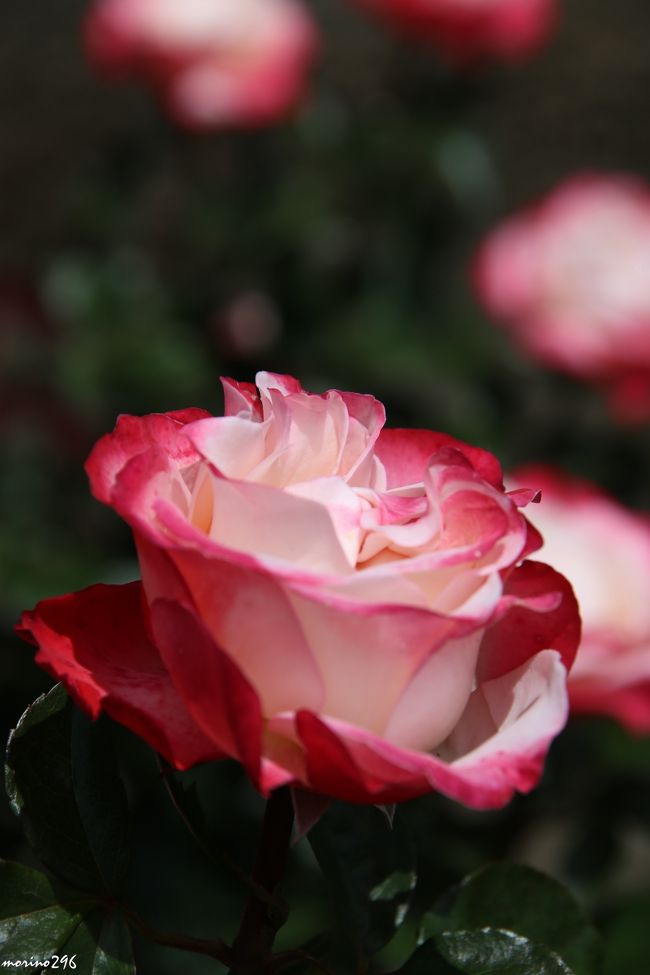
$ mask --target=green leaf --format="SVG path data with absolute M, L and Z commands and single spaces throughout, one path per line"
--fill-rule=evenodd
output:
M 105 914 L 100 908 L 86 916 L 64 946 L 64 951 L 71 957 L 76 956 L 77 975 L 134 975 L 135 971 L 130 934 L 126 923 L 119 914 Z
M 0 963 L 13 960 L 33 958 L 46 959 L 59 950 L 80 923 L 85 902 L 82 898 L 71 898 L 66 902 L 61 900 L 53 885 L 41 872 L 16 864 L 0 861 Z
M 404 920 L 416 881 L 411 840 L 396 818 L 391 828 L 384 813 L 376 808 L 333 803 L 327 812 L 309 833 L 308 837 L 320 866 L 330 885 L 343 926 L 353 944 L 369 955 L 375 953 L 392 938 Z
M 455 929 L 479 929 L 488 927 L 511 931 L 538 945 L 543 945 L 555 952 L 577 975 L 591 975 L 598 967 L 600 950 L 599 939 L 584 910 L 571 893 L 557 881 L 529 867 L 507 863 L 488 866 L 467 877 L 458 890 L 448 917 Z
M 12 809 L 20 817 L 28 840 L 43 862 L 62 880 L 80 889 L 120 894 L 128 865 L 128 806 L 111 747 L 109 727 L 105 721 L 92 722 L 73 705 L 59 684 L 29 707 L 10 736 L 7 750 L 6 783 Z
M 495 864 L 484 868 L 471 875 L 444 900 L 444 910 L 426 915 L 423 921 L 420 940 L 428 939 L 401 971 L 405 975 L 416 975 L 452 971 L 473 975 L 594 975 L 599 969 L 600 951 L 599 940 L 585 913 L 572 894 L 556 881 L 530 868 L 511 864 Z M 451 968 L 440 968 L 441 962 Z
M 28 963 L 31 971 L 40 962 L 52 961 L 55 955 L 59 960 L 58 965 L 61 972 L 76 971 L 76 975 L 134 975 L 135 971 L 128 929 L 120 915 L 108 913 L 92 899 L 54 884 L 40 872 L 17 864 L 0 861 L 0 966 L 12 970 L 21 962 Z
M 436 935 L 419 948 L 401 969 L 397 975 L 474 975 L 574 975 L 571 969 L 552 951 L 510 931 L 487 927 L 469 931 L 446 931 Z
M 575 975 L 559 956 L 546 947 L 535 944 L 526 938 L 511 931 L 487 927 L 481 930 L 446 932 L 435 938 L 439 953 L 458 971 L 470 975 Z

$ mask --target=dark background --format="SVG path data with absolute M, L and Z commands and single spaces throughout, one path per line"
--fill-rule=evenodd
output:
M 578 169 L 627 170 L 650 178 L 650 6 L 643 0 L 567 0 L 556 37 L 527 65 L 485 67 L 460 77 L 427 46 L 396 37 L 341 0 L 312 3 L 323 32 L 323 51 L 302 109 L 295 119 L 265 132 L 189 135 L 173 128 L 143 86 L 111 86 L 94 75 L 81 54 L 80 25 L 87 4 L 77 1 L 4 3 L 0 16 L 0 575 L 1 668 L 0 717 L 5 735 L 28 703 L 51 683 L 10 631 L 20 611 L 45 597 L 101 581 L 124 581 L 137 575 L 129 532 L 89 497 L 82 465 L 90 447 L 122 411 L 140 413 L 197 405 L 220 411 L 219 373 L 250 381 L 258 367 L 292 373 L 314 391 L 333 386 L 374 393 L 387 404 L 389 422 L 441 429 L 494 450 L 506 465 L 545 458 L 593 478 L 635 507 L 648 508 L 650 446 L 648 428 L 618 429 L 597 392 L 545 371 L 511 346 L 473 303 L 468 283 L 468 262 L 482 235 L 498 218 Z M 650 747 L 603 721 L 577 721 L 555 746 L 543 787 L 500 814 L 475 815 L 435 798 L 408 804 L 404 812 L 418 841 L 423 891 L 440 889 L 490 857 L 510 856 L 542 867 L 572 883 L 608 935 L 607 975 L 637 975 L 648 966 Z M 151 756 L 125 732 L 117 737 L 141 834 L 133 872 L 133 897 L 153 918 L 201 935 L 214 923 L 215 909 L 227 932 L 241 908 L 236 895 L 184 837 L 168 807 Z M 236 768 L 226 766 L 195 772 L 219 833 L 249 861 L 261 805 Z M 295 852 L 293 934 L 306 936 L 328 922 L 318 875 L 307 854 Z M 141 972 L 162 974 L 186 971 L 186 957 L 153 953 L 140 946 Z M 0 819 L 0 853 L 28 860 L 13 816 L 4 806 Z M 192 960 L 192 972 L 214 971 L 215 963 Z

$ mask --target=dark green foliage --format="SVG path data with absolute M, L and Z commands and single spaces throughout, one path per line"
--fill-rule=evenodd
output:
M 129 855 L 128 812 L 124 789 L 115 765 L 107 721 L 93 723 L 74 706 L 61 686 L 57 685 L 52 691 L 40 698 L 27 710 L 10 736 L 7 753 L 7 786 L 13 810 L 21 818 L 31 845 L 47 867 L 63 880 L 85 890 L 119 894 L 125 879 Z
M 10 736 L 7 752 L 6 783 L 12 809 L 19 817 L 31 846 L 56 879 L 51 881 L 43 873 L 9 862 L 0 863 L 0 963 L 59 957 L 62 971 L 73 958 L 79 975 L 129 975 L 135 971 L 128 928 L 118 909 L 117 899 L 125 884 L 129 855 L 129 825 L 126 795 L 115 763 L 108 721 L 93 723 L 75 707 L 59 684 L 29 707 Z
M 495 864 L 482 869 L 464 880 L 447 901 L 447 910 L 424 916 L 419 940 L 425 942 L 402 970 L 404 975 L 418 975 L 425 972 L 431 960 L 433 974 L 447 972 L 446 965 L 467 975 L 599 975 L 601 950 L 598 937 L 584 911 L 571 894 L 558 882 L 532 869 L 512 864 Z
M 18 864 L 0 861 L 0 965 L 10 970 L 17 967 L 16 962 L 29 962 L 31 972 L 35 969 L 35 962 L 53 961 L 55 955 L 60 971 L 76 970 L 77 975 L 134 975 L 135 971 L 128 928 L 120 916 L 99 907 L 95 901 L 77 892 L 65 889 L 47 879 L 44 874 Z
M 372 954 L 389 941 L 404 921 L 416 879 L 413 844 L 400 823 L 399 815 L 391 828 L 382 811 L 373 807 L 357 807 L 335 802 L 308 835 L 310 843 L 329 885 L 344 928 L 352 943 L 366 954 Z

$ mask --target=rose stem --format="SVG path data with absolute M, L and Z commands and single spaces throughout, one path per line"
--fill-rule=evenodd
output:
M 221 940 L 205 940 L 174 933 L 164 932 L 152 927 L 137 915 L 130 911 L 123 908 L 122 912 L 125 919 L 130 926 L 135 929 L 146 939 L 160 945 L 203 955 L 217 959 L 225 965 L 231 965 L 233 956 L 230 947 Z
M 252 892 L 246 905 L 239 930 L 232 947 L 231 975 L 258 975 L 270 964 L 272 947 L 277 932 L 287 919 L 288 910 L 277 898 L 271 902 L 266 898 L 262 899 Z M 284 873 L 287 860 L 294 818 L 293 805 L 289 789 L 284 787 L 273 792 L 268 800 L 252 878 L 269 896 L 273 895 Z

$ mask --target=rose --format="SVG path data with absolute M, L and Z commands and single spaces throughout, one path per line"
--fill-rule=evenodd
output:
M 504 493 L 499 465 L 491 454 L 442 434 L 413 430 L 384 430 L 384 407 L 370 396 L 336 392 L 310 396 L 290 377 L 259 373 L 256 387 L 225 380 L 225 417 L 213 417 L 199 410 L 120 419 L 114 432 L 99 441 L 86 464 L 95 496 L 115 508 L 134 530 L 143 583 L 97 587 L 43 603 L 22 618 L 21 633 L 39 645 L 38 662 L 63 682 L 77 702 L 94 716 L 103 709 L 147 740 L 179 768 L 228 755 L 241 761 L 263 793 L 287 782 L 354 802 L 392 802 L 436 789 L 474 807 L 495 807 L 536 784 L 550 739 L 561 729 L 567 716 L 566 675 L 578 642 L 578 614 L 569 583 L 547 566 L 523 560 L 540 542 L 515 505 L 528 503 L 534 492 Z
M 476 258 L 474 278 L 478 297 L 496 320 L 501 321 L 534 356 L 580 378 L 608 385 L 617 414 L 628 419 L 650 415 L 650 277 L 647 272 L 650 261 L 650 188 L 632 177 L 581 175 L 562 183 L 537 205 L 509 218 L 486 239 Z
M 87 54 L 95 64 L 113 74 L 141 75 L 155 85 L 176 121 L 195 129 L 231 124 L 256 125 L 274 121 L 293 107 L 304 88 L 305 76 L 316 50 L 316 27 L 304 7 L 295 0 L 137 0 L 97 0 L 87 19 L 85 33 Z
M 529 466 L 513 472 L 512 484 L 534 486 L 542 489 L 542 500 L 532 518 L 544 537 L 543 554 L 548 561 L 567 575 L 574 586 L 582 616 L 583 633 L 579 651 L 568 682 L 572 712 L 610 715 L 633 732 L 650 734 L 650 602 L 648 598 L 648 580 L 650 576 L 650 518 L 628 510 L 589 482 L 573 478 L 551 467 Z
M 378 14 L 394 25 L 419 38 L 431 41 L 456 61 L 464 62 L 487 56 L 507 59 L 525 56 L 537 49 L 546 39 L 554 26 L 557 15 L 557 0 L 355 0 L 358 4 Z

